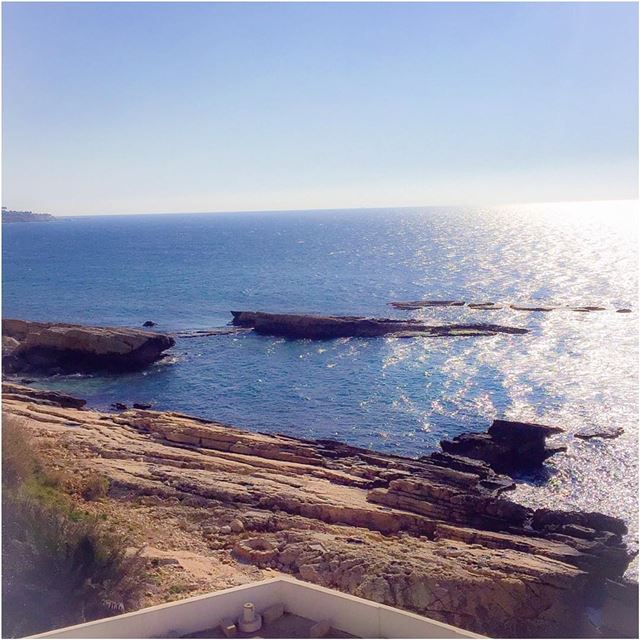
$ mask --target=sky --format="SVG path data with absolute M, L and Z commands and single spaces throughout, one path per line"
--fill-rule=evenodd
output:
M 3 206 L 64 215 L 408 206 L 638 198 L 638 5 L 634 3 L 272 3 L 2 3 Z

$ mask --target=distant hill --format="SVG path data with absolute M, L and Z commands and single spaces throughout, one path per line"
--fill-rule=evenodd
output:
M 36 213 L 29 211 L 20 211 L 8 210 L 5 206 L 2 209 L 2 223 L 23 222 L 43 222 L 53 220 L 55 219 L 53 215 L 46 213 Z

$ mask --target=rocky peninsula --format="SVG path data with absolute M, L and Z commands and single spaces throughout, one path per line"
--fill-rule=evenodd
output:
M 470 446 L 464 453 L 438 452 L 416 459 L 384 454 L 328 440 L 309 441 L 278 435 L 255 433 L 178 413 L 141 410 L 105 413 L 84 409 L 80 401 L 5 382 L 3 389 L 4 410 L 41 442 L 51 465 L 81 475 L 100 474 L 109 479 L 109 494 L 91 507 L 108 513 L 136 535 L 151 568 L 158 572 L 157 589 L 149 591 L 147 604 L 221 588 L 283 572 L 311 582 L 409 610 L 494 637 L 593 637 L 599 634 L 633 633 L 633 615 L 637 624 L 637 586 L 621 579 L 632 554 L 621 539 L 627 530 L 624 521 L 602 514 L 530 509 L 507 498 L 514 481 L 501 472 L 500 456 L 534 450 L 556 431 L 541 425 L 496 421 L 489 430 L 481 451 Z M 586 605 L 602 606 L 601 629 L 595 628 L 586 615 Z M 486 460 L 488 450 L 493 450 L 497 460 Z
M 500 333 L 511 334 L 528 334 L 528 329 L 494 324 L 458 324 L 432 325 L 416 320 L 379 319 L 354 316 L 325 316 L 309 314 L 286 314 L 246 311 L 232 311 L 233 318 L 232 325 L 251 328 L 258 334 L 281 336 L 293 339 L 313 339 L 317 340 L 348 337 L 376 337 L 383 336 L 410 337 L 492 336 Z
M 141 369 L 162 358 L 165 351 L 175 344 L 175 340 L 167 335 L 135 329 L 95 327 L 71 324 L 34 322 L 14 319 L 4 319 L 2 323 L 3 355 L 2 361 L 4 373 L 88 373 L 96 371 L 119 372 Z
M 31 211 L 24 211 L 8 210 L 5 206 L 2 209 L 2 223 L 33 222 L 46 222 L 55 220 L 54 216 L 48 213 L 35 213 Z

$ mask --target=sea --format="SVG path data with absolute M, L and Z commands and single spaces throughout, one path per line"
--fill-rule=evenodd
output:
M 61 218 L 53 222 L 2 225 L 2 317 L 139 328 L 147 319 L 157 323 L 153 330 L 179 334 L 228 325 L 233 309 L 424 319 L 430 323 L 487 322 L 528 328 L 529 334 L 474 337 L 336 339 L 324 341 L 292 340 L 247 333 L 178 338 L 168 357 L 145 371 L 123 375 L 63 376 L 35 380 L 34 384 L 84 397 L 92 407 L 108 411 L 112 402 L 151 404 L 154 409 L 180 411 L 256 431 L 310 438 L 330 438 L 381 451 L 417 457 L 438 449 L 439 442 L 467 431 L 484 432 L 495 417 L 532 421 L 564 428 L 552 441 L 568 448 L 550 459 L 539 473 L 522 475 L 513 497 L 531 506 L 599 511 L 626 519 L 632 542 L 638 536 L 638 205 L 627 201 L 452 208 L 442 207 L 354 210 L 94 216 Z M 452 300 L 501 303 L 502 310 L 474 310 L 466 306 L 400 311 L 388 305 L 389 301 Z M 625 429 L 618 438 L 582 440 L 573 435 L 584 428 Z M 509 304 L 559 307 L 549 312 L 514 310 Z M 602 311 L 576 312 L 574 306 L 605 307 Z

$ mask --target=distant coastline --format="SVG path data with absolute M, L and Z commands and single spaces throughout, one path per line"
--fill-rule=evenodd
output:
M 5 207 L 2 207 L 2 223 L 29 222 L 47 222 L 55 219 L 55 217 L 48 213 L 35 213 L 31 211 L 23 211 L 9 210 Z

